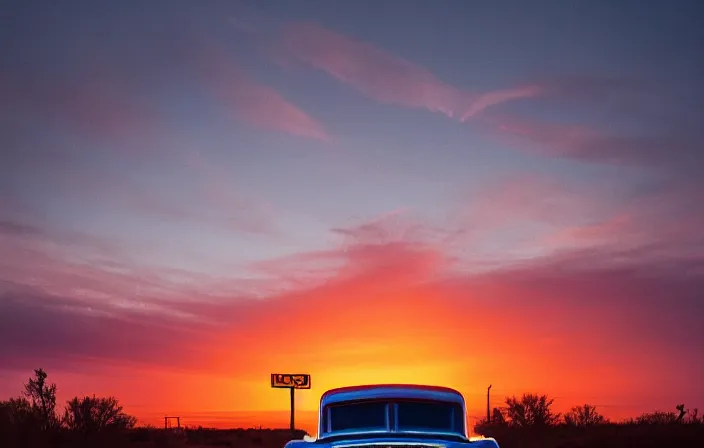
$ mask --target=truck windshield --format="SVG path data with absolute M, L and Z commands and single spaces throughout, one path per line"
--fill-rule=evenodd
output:
M 388 402 L 371 401 L 369 402 L 349 403 L 342 405 L 337 405 L 329 407 L 330 431 L 343 431 L 363 429 L 387 429 L 387 410 Z
M 425 401 L 404 401 L 397 404 L 397 425 L 399 430 L 423 430 L 457 432 L 464 432 L 463 411 L 462 407 L 455 403 L 449 403 Z

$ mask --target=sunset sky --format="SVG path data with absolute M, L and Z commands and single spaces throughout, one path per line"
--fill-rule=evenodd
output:
M 301 427 L 313 431 L 319 395 L 331 387 L 378 382 L 426 383 L 454 387 L 465 393 L 471 418 L 483 416 L 487 386 L 492 383 L 492 404 L 499 406 L 506 395 L 534 392 L 555 396 L 555 411 L 588 402 L 613 419 L 656 410 L 673 410 L 677 403 L 704 409 L 704 24 L 704 5 L 698 1 L 347 1 L 16 1 L 0 10 L 0 400 L 17 395 L 34 368 L 43 367 L 59 388 L 59 405 L 77 394 L 115 395 L 141 422 L 158 424 L 165 414 L 181 415 L 183 425 L 287 427 L 288 392 L 269 386 L 269 373 L 311 373 L 313 389 L 297 394 Z

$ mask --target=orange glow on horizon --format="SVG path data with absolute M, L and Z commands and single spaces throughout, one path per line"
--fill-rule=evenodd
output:
M 487 384 L 493 384 L 491 406 L 500 406 L 506 397 L 526 392 L 543 393 L 555 398 L 555 410 L 559 412 L 584 403 L 595 404 L 606 417 L 619 418 L 670 406 L 681 396 L 698 396 L 690 391 L 697 380 L 697 367 L 683 373 L 676 367 L 684 352 L 660 349 L 661 336 L 649 331 L 664 322 L 660 313 L 619 298 L 642 293 L 649 285 L 633 287 L 633 279 L 591 275 L 576 269 L 561 277 L 554 274 L 568 261 L 557 258 L 511 269 L 500 269 L 487 273 L 438 279 L 455 268 L 439 246 L 409 242 L 382 244 L 372 240 L 324 255 L 342 260 L 341 267 L 315 286 L 287 291 L 264 299 L 181 301 L 161 302 L 162 312 L 177 311 L 200 320 L 178 315 L 162 322 L 156 312 L 129 329 L 143 332 L 124 351 L 123 339 L 132 336 L 122 327 L 110 327 L 106 337 L 115 338 L 116 355 L 100 350 L 98 355 L 72 365 L 73 370 L 52 369 L 51 361 L 43 366 L 59 387 L 59 404 L 76 395 L 114 395 L 144 423 L 158 424 L 165 414 L 182 416 L 182 424 L 222 427 L 239 426 L 287 426 L 288 393 L 270 387 L 270 373 L 311 373 L 312 388 L 295 393 L 300 427 L 315 431 L 315 414 L 321 394 L 330 388 L 373 383 L 411 383 L 449 386 L 465 394 L 471 423 L 485 414 Z M 676 374 L 680 380 L 663 397 L 652 394 Z M 183 331 L 176 342 L 164 337 L 163 329 L 176 324 Z M 150 351 L 140 352 L 142 343 L 157 347 Z M 14 384 L 19 393 L 24 373 Z M 100 321 L 113 326 L 118 318 Z M 305 266 L 305 254 L 298 261 Z M 124 322 L 135 317 L 125 314 Z
M 314 434 L 320 395 L 328 389 L 350 385 L 382 383 L 412 383 L 448 386 L 461 390 L 467 401 L 470 425 L 485 414 L 486 386 L 493 383 L 491 406 L 500 406 L 505 396 L 530 392 L 546 393 L 557 398 L 555 410 L 566 410 L 573 405 L 623 399 L 651 383 L 654 372 L 641 378 L 598 361 L 604 357 L 599 349 L 574 351 L 585 343 L 580 332 L 555 338 L 533 329 L 533 337 L 524 332 L 535 314 L 548 323 L 572 318 L 570 309 L 506 308 L 497 320 L 497 311 L 488 300 L 474 304 L 472 319 L 457 311 L 463 302 L 454 302 L 457 291 L 400 285 L 378 285 L 360 282 L 345 282 L 308 293 L 305 297 L 306 307 L 290 306 L 301 297 L 279 299 L 283 312 L 271 311 L 259 318 L 259 311 L 251 311 L 252 318 L 227 336 L 219 336 L 204 348 L 209 361 L 193 369 L 182 371 L 141 366 L 118 366 L 104 377 L 57 373 L 51 377 L 59 384 L 60 400 L 76 394 L 116 395 L 141 422 L 161 426 L 165 414 L 182 416 L 182 424 L 221 427 L 243 426 L 285 427 L 288 423 L 288 391 L 269 387 L 270 373 L 311 373 L 312 389 L 296 391 L 297 420 L 300 427 Z M 490 285 L 477 285 L 473 292 L 499 300 L 505 292 Z M 601 412 L 614 418 L 626 417 L 617 409 L 604 408 Z M 588 310 L 581 310 L 582 316 L 588 317 Z M 324 300 L 335 295 L 336 301 Z M 631 359 L 644 359 L 636 354 Z M 646 403 L 639 410 L 648 410 Z

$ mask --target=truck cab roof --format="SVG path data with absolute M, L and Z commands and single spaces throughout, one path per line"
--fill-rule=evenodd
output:
M 400 437 L 415 436 L 434 436 L 446 438 L 467 440 L 465 400 L 460 392 L 452 388 L 437 386 L 410 384 L 369 384 L 331 389 L 323 394 L 320 401 L 318 439 L 334 440 L 332 439 L 366 437 L 371 435 Z M 438 420 L 434 423 L 430 421 L 434 417 Z
M 464 398 L 460 392 L 451 388 L 439 386 L 435 386 L 411 384 L 374 384 L 370 385 L 362 385 L 337 388 L 329 390 L 322 395 L 320 401 L 321 411 L 324 406 L 332 403 L 366 399 L 383 399 L 388 398 L 411 399 L 426 399 L 457 402 L 464 405 Z

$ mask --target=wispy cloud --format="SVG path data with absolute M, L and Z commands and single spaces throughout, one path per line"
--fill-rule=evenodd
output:
M 13 111 L 13 121 L 34 126 L 41 122 L 51 129 L 68 130 L 95 140 L 106 141 L 135 145 L 142 141 L 154 141 L 164 130 L 165 124 L 157 110 L 153 105 L 140 100 L 133 90 L 134 86 L 127 85 L 124 80 L 102 73 L 99 77 L 87 78 L 84 72 L 78 78 L 69 79 L 55 77 L 50 81 L 36 73 L 22 73 L 18 71 L 6 76 L 0 86 L 0 91 L 6 99 L 0 107 Z
M 15 166 L 14 176 L 21 172 L 24 178 L 32 177 L 34 185 L 44 188 L 63 200 L 76 201 L 94 206 L 110 208 L 111 212 L 124 211 L 139 218 L 168 223 L 195 223 L 231 232 L 272 236 L 276 231 L 271 207 L 264 200 L 258 200 L 254 194 L 241 192 L 228 174 L 209 160 L 209 153 L 191 148 L 173 150 L 158 165 L 165 180 L 157 183 L 153 179 L 126 176 L 111 166 L 95 166 L 87 169 L 82 162 L 87 154 L 74 154 L 61 149 L 50 165 L 42 156 L 42 151 L 32 156 L 20 148 L 11 150 L 7 160 Z M 7 210 L 13 203 L 16 209 L 22 201 L 17 192 L 8 191 L 3 195 Z M 125 160 L 135 164 L 145 163 L 149 156 L 134 154 L 126 155 Z M 188 173 L 179 184 L 171 186 L 170 177 L 176 173 Z
M 646 81 L 647 78 L 626 78 L 580 75 L 538 78 L 533 83 L 541 87 L 542 95 L 537 103 L 539 115 L 525 110 L 520 113 L 506 109 L 489 111 L 482 115 L 480 122 L 492 133 L 516 149 L 544 156 L 568 159 L 593 164 L 631 166 L 692 178 L 704 167 L 704 153 L 700 150 L 704 135 L 697 124 L 702 118 L 701 112 L 685 94 L 671 86 Z M 545 118 L 551 115 L 556 118 Z
M 328 74 L 343 83 L 350 85 L 369 97 L 380 102 L 412 108 L 422 108 L 464 121 L 486 109 L 494 105 L 517 99 L 535 97 L 541 93 L 541 88 L 537 86 L 524 86 L 483 93 L 466 92 L 445 83 L 425 68 L 412 62 L 386 52 L 368 43 L 358 41 L 312 23 L 295 23 L 285 26 L 279 44 L 280 50 L 285 56 L 305 63 Z
M 192 75 L 237 119 L 263 129 L 321 140 L 330 139 L 321 124 L 272 88 L 257 81 L 246 73 L 227 52 L 217 47 L 217 42 L 193 37 L 190 41 L 180 38 L 176 40 L 182 47 L 174 48 L 176 44 L 155 43 L 151 53 L 158 53 L 158 48 L 168 53 L 172 59 L 169 65 L 153 55 L 128 56 L 120 53 L 113 59 L 87 54 L 83 55 L 74 76 L 69 78 L 58 75 L 51 77 L 18 68 L 2 77 L 0 92 L 5 99 L 0 106 L 0 114 L 8 115 L 12 129 L 21 129 L 28 122 L 41 122 L 55 129 L 72 132 L 99 141 L 142 149 L 175 142 L 182 132 L 170 123 L 160 103 L 160 90 L 166 82 L 188 74 Z
M 326 141 L 331 140 L 320 123 L 305 112 L 290 102 L 274 89 L 255 80 L 244 72 L 227 52 L 220 48 L 214 43 L 210 42 L 200 56 L 194 56 L 196 60 L 195 70 L 205 83 L 208 89 L 216 99 L 222 102 L 235 117 L 263 129 L 285 132 L 293 135 Z
M 611 76 L 602 76 L 582 74 L 563 74 L 559 76 L 544 76 L 534 80 L 535 85 L 540 85 L 546 97 L 558 101 L 578 101 L 582 105 L 590 103 L 602 103 L 612 98 L 616 98 L 627 103 L 632 103 L 636 99 L 653 93 L 655 86 L 642 79 Z
M 15 221 L 5 220 L 0 220 L 0 234 L 7 235 L 19 236 L 26 235 L 37 235 L 41 233 L 40 229 L 32 225 L 19 222 Z
M 282 131 L 294 135 L 326 141 L 330 139 L 321 124 L 300 109 L 289 102 L 276 91 L 243 75 L 231 72 L 232 77 L 226 82 L 224 80 L 216 81 L 211 78 L 213 91 L 217 98 L 227 105 L 237 118 L 267 130 Z
M 536 85 L 530 85 L 489 92 L 476 95 L 467 111 L 461 116 L 461 121 L 464 122 L 486 109 L 492 106 L 519 99 L 536 97 L 543 92 L 543 88 Z
M 485 184 L 471 195 L 470 213 L 490 228 L 512 222 L 541 221 L 557 225 L 561 225 L 594 213 L 597 207 L 606 206 L 601 200 L 604 188 L 597 186 L 585 189 L 565 180 L 527 172 L 513 172 L 496 178 L 492 181 Z
M 522 171 L 511 171 L 495 175 L 493 179 L 476 188 L 461 191 L 455 198 L 455 205 L 450 209 L 445 229 L 454 229 L 446 234 L 445 242 L 469 253 L 464 256 L 473 259 L 472 263 L 482 263 L 482 257 L 490 257 L 502 264 L 510 262 L 514 256 L 535 256 L 536 252 L 542 254 L 553 248 L 540 242 L 548 235 L 565 226 L 577 226 L 604 219 L 620 207 L 622 198 L 629 192 L 611 181 L 596 185 L 584 185 L 571 180 Z
M 661 124 L 644 121 L 636 123 L 642 130 L 638 132 L 621 132 L 580 124 L 568 124 L 545 121 L 521 116 L 505 114 L 494 114 L 483 118 L 483 122 L 491 132 L 516 149 L 544 156 L 568 159 L 595 164 L 616 165 L 642 167 L 669 172 L 691 177 L 704 167 L 704 155 L 701 151 L 701 142 L 704 137 L 700 130 L 684 126 L 667 127 L 663 129 Z
M 178 359 L 179 355 L 197 353 L 194 346 L 205 334 L 192 332 L 197 323 L 189 322 L 190 329 L 180 329 L 174 317 L 159 317 L 160 311 L 152 305 L 142 308 L 139 303 L 130 308 L 119 308 L 99 300 L 79 298 L 78 288 L 73 292 L 73 296 L 51 294 L 37 288 L 2 283 L 0 295 L 0 334 L 4 341 L 11 337 L 16 343 L 0 345 L 0 353 L 6 361 L 5 368 L 24 368 L 39 361 L 52 365 L 62 362 L 64 367 L 91 359 L 106 363 L 157 363 L 165 365 L 174 365 L 169 359 Z M 32 328 L 42 328 L 41 336 L 36 335 Z M 178 336 L 179 344 L 173 344 Z
M 220 167 L 211 162 L 205 155 L 196 151 L 187 154 L 186 161 L 198 174 L 196 181 L 196 189 L 209 207 L 216 215 L 215 221 L 229 229 L 255 234 L 273 236 L 278 230 L 275 224 L 275 218 L 271 205 L 240 193 L 231 181 L 231 177 Z
M 607 246 L 624 250 L 647 249 L 651 256 L 689 258 L 704 248 L 704 237 L 699 229 L 704 226 L 704 213 L 696 205 L 701 199 L 701 193 L 697 184 L 681 182 L 674 186 L 670 184 L 659 185 L 647 194 L 637 195 L 623 202 L 620 208 L 605 216 L 588 224 L 564 226 L 549 237 L 545 244 L 562 245 L 566 247 L 596 247 Z

